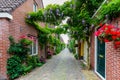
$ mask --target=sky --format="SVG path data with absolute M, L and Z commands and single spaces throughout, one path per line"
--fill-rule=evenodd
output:
M 61 5 L 62 4 L 66 1 L 69 1 L 67 0 L 43 0 L 44 7 L 45 7 L 49 4 L 57 4 Z
M 50 4 L 57 4 L 62 5 L 65 1 L 69 1 L 67 0 L 43 0 L 43 3 L 44 7 L 45 7 Z M 67 34 L 61 34 L 61 36 L 66 44 L 68 43 L 69 38 Z M 65 23 L 65 21 L 62 22 Z

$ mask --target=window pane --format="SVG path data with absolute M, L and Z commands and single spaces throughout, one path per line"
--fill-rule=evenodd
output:
M 37 10 L 37 4 L 35 2 L 33 5 L 33 11 L 36 12 Z
M 29 54 L 32 55 L 32 45 L 30 45 L 29 48 L 30 49 Z
M 34 42 L 33 51 L 34 53 L 32 54 L 36 54 L 36 41 Z

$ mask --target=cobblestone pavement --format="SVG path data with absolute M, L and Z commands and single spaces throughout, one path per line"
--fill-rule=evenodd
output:
M 82 71 L 80 67 L 79 61 L 76 60 L 73 56 L 68 50 L 67 47 L 66 49 L 61 52 L 61 53 L 57 55 L 52 57 L 52 59 L 48 60 L 46 64 L 39 68 L 37 68 L 27 75 L 22 77 L 16 80 L 87 80 L 82 76 L 84 76 L 81 71 Z

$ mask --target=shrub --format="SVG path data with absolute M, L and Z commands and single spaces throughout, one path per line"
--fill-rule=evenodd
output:
M 44 64 L 45 62 L 46 64 L 46 59 L 42 56 L 40 58 L 40 62 Z
M 32 66 L 30 65 L 31 66 L 27 66 L 23 65 L 24 73 L 24 74 L 31 71 L 32 70 Z
M 60 50 L 62 50 L 60 46 L 58 46 L 57 48 L 56 46 L 55 53 L 58 54 L 62 51 Z
M 23 45 L 26 46 L 28 46 L 32 44 L 33 40 L 28 37 L 24 35 L 20 36 L 20 38 L 21 38 L 19 42 Z
M 13 56 L 7 60 L 7 73 L 9 76 L 11 80 L 12 78 L 12 80 L 18 77 L 23 74 L 24 70 L 23 71 L 23 66 L 21 65 L 21 61 L 19 57 L 17 56 Z
M 49 60 L 52 56 L 52 53 L 49 51 L 46 53 L 48 54 L 47 57 Z
M 13 37 L 11 35 L 9 38 L 10 42 L 10 46 L 8 50 L 8 53 L 14 56 L 12 56 L 12 57 L 7 60 L 7 74 L 8 74 L 10 79 L 12 80 L 20 76 L 21 75 L 26 74 L 26 73 L 31 71 L 33 68 L 42 66 L 43 64 L 44 63 L 40 63 L 40 61 L 38 57 L 39 56 L 28 56 L 28 52 L 30 49 L 29 50 L 29 45 L 31 45 L 32 41 L 31 39 L 25 36 L 21 36 L 20 38 L 22 38 L 16 43 Z
M 36 65 L 37 67 L 41 67 L 44 63 L 37 63 Z
M 74 57 L 77 59 L 79 59 L 79 57 L 77 53 L 73 55 L 75 56 Z
M 11 35 L 9 38 L 10 42 L 10 46 L 8 50 L 8 53 L 11 54 L 19 56 L 22 61 L 25 60 L 29 50 L 30 50 L 28 46 L 28 44 L 28 43 L 26 43 L 27 45 L 26 47 L 23 43 L 23 42 L 28 39 L 21 39 L 17 44 L 15 41 L 13 37 Z M 30 46 L 31 42 L 31 40 L 29 44 Z M 29 42 L 29 40 L 27 41 Z
M 33 68 L 37 67 L 37 63 L 40 63 L 38 56 L 28 56 L 26 64 L 27 62 L 28 66 L 32 66 L 32 68 Z

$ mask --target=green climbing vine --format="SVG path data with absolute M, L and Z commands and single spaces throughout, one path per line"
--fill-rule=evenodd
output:
M 39 38 L 39 43 L 40 41 L 43 45 L 43 40 L 41 41 L 42 38 L 46 39 L 45 41 L 49 41 L 52 45 L 53 43 L 54 42 L 50 41 L 55 39 L 51 39 L 50 35 L 54 34 L 54 33 L 58 35 L 58 39 L 61 33 L 67 33 L 65 32 L 69 33 L 70 37 L 75 39 L 76 40 L 80 41 L 81 40 L 86 40 L 90 48 L 89 36 L 91 35 L 92 28 L 90 27 L 94 24 L 94 20 L 91 18 L 95 11 L 96 11 L 103 1 L 104 0 L 71 0 L 66 2 L 62 5 L 55 5 L 57 4 L 52 5 L 48 5 L 46 8 L 42 9 L 41 9 L 37 12 L 35 12 L 29 13 L 26 19 L 26 22 L 34 26 L 38 31 L 39 35 L 38 35 L 40 39 Z M 59 27 L 53 30 L 52 30 L 49 28 L 48 27 L 44 28 L 40 27 L 38 22 L 38 21 L 47 23 L 48 24 L 56 26 L 61 26 L 63 20 L 64 20 L 67 19 L 66 25 L 62 25 L 62 27 Z M 47 38 L 49 39 L 50 37 L 50 40 L 46 40 L 48 39 Z M 88 52 L 89 54 L 89 50 L 88 48 Z M 43 36 L 40 35 L 42 34 Z M 89 63 L 88 65 L 90 66 Z
M 99 13 L 95 16 L 95 20 L 96 24 L 98 24 L 106 19 L 111 20 L 115 18 L 119 17 L 120 13 L 120 9 L 119 4 L 120 4 L 120 0 L 112 0 L 110 1 L 105 3 L 102 7 L 98 12 Z
M 45 28 L 41 27 L 38 22 L 34 21 L 34 19 L 31 19 L 31 18 L 26 18 L 26 21 L 27 23 L 35 27 L 35 28 L 38 31 L 38 41 L 39 41 L 39 43 L 41 46 L 42 49 L 44 46 L 47 45 L 47 43 L 51 43 L 54 42 L 54 41 L 51 41 L 51 40 L 54 40 L 55 37 L 53 38 L 53 37 L 51 37 L 53 34 L 58 34 L 58 35 L 61 34 L 62 32 L 66 32 L 62 28 L 55 28 L 53 29 L 53 28 L 48 28 L 48 25 L 47 24 Z M 55 41 L 56 43 L 50 45 L 53 45 L 59 43 L 58 39 L 57 41 Z M 29 13 L 33 15 L 33 13 Z M 35 18 L 36 19 L 36 18 Z M 52 38 L 52 39 L 51 39 Z

